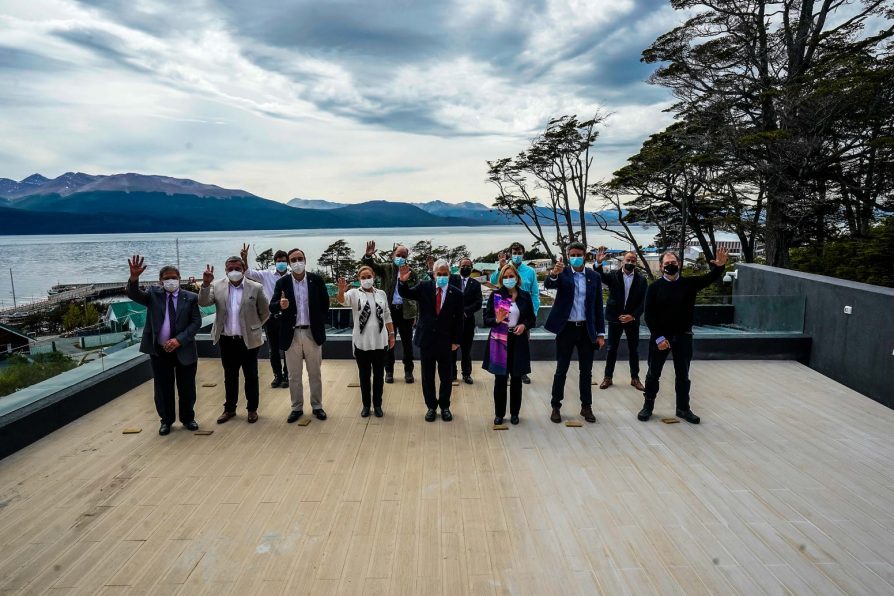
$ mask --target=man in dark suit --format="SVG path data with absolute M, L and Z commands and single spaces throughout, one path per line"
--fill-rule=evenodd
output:
M 168 435 L 175 420 L 174 392 L 176 388 L 179 399 L 179 419 L 186 429 L 196 431 L 199 427 L 195 419 L 197 355 L 195 338 L 202 321 L 197 294 L 180 289 L 180 272 L 175 266 L 162 266 L 159 275 L 160 285 L 147 287 L 146 291 L 140 288 L 139 278 L 146 268 L 143 257 L 135 254 L 129 261 L 130 275 L 126 289 L 129 298 L 147 308 L 147 316 L 140 347 L 141 352 L 149 354 L 154 378 L 154 400 L 160 420 L 159 435 Z
M 294 248 L 288 252 L 290 274 L 279 279 L 276 283 L 269 307 L 270 314 L 279 314 L 280 346 L 285 353 L 289 376 L 289 385 L 292 408 L 286 422 L 293 423 L 303 415 L 304 398 L 303 387 L 303 368 L 306 363 L 309 378 L 310 398 L 314 416 L 324 421 L 327 417 L 322 405 L 322 346 L 326 339 L 325 325 L 330 303 L 328 292 L 324 280 L 319 275 L 306 271 L 306 257 L 302 250 Z
M 552 411 L 550 419 L 556 423 L 561 422 L 560 410 L 563 398 L 566 376 L 574 350 L 577 349 L 580 375 L 579 384 L 582 416 L 589 422 L 595 422 L 592 406 L 591 378 L 594 352 L 603 346 L 605 332 L 602 299 L 601 281 L 598 274 L 585 266 L 586 247 L 581 242 L 573 242 L 567 247 L 570 267 L 566 267 L 560 256 L 544 283 L 545 289 L 556 289 L 556 297 L 544 328 L 556 334 L 556 354 L 557 364 L 552 387 Z
M 461 355 L 461 370 L 463 381 L 468 384 L 473 384 L 472 375 L 471 350 L 473 344 L 476 324 L 475 319 L 475 314 L 482 309 L 483 299 L 481 285 L 479 281 L 471 277 L 472 269 L 472 260 L 464 257 L 460 261 L 459 275 L 451 275 L 450 283 L 456 287 L 462 292 L 464 305 L 463 330 L 459 348 L 454 354 L 453 380 L 457 378 L 456 356 Z
M 461 341 L 463 320 L 463 299 L 461 291 L 449 284 L 450 271 L 448 263 L 443 259 L 437 261 L 434 266 L 435 278 L 410 287 L 408 283 L 412 273 L 406 264 L 400 268 L 398 290 L 402 297 L 416 301 L 418 305 L 418 321 L 414 344 L 420 348 L 423 394 L 428 410 L 424 419 L 429 422 L 434 421 L 437 407 L 441 408 L 442 420 L 447 421 L 454 419 L 450 410 L 450 401 L 452 390 L 452 371 L 455 361 L 453 352 L 457 350 Z M 440 388 L 436 398 L 434 377 L 436 367 L 440 382 Z
M 606 389 L 612 385 L 612 379 L 621 338 L 625 333 L 627 338 L 631 379 L 631 385 L 641 392 L 645 389 L 639 378 L 639 354 L 638 350 L 640 321 L 644 308 L 645 296 L 648 285 L 644 277 L 636 272 L 637 255 L 632 250 L 624 254 L 621 269 L 609 273 L 604 271 L 602 264 L 606 257 L 606 247 L 599 247 L 593 269 L 600 275 L 602 283 L 609 288 L 609 298 L 604 311 L 608 329 L 607 341 L 608 349 L 604 376 L 599 389 Z

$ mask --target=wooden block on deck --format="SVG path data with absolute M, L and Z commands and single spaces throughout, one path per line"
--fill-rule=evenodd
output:
M 306 426 L 310 424 L 312 420 L 310 417 L 304 417 L 298 421 L 297 424 L 299 426 Z
M 128 427 L 123 429 L 122 434 L 137 434 L 141 432 L 143 428 L 133 427 Z
M 565 426 L 568 427 L 581 427 L 584 425 L 579 421 L 573 420 L 569 420 L 565 422 Z
M 505 424 L 495 424 L 491 426 L 493 430 L 507 430 L 508 426 Z
M 670 424 L 679 423 L 680 421 L 679 419 L 675 418 L 662 418 L 661 421 L 666 424 Z
M 216 387 L 217 385 L 217 383 L 212 383 L 208 382 L 210 383 L 204 383 L 203 382 L 202 387 Z
M 352 381 L 347 384 L 347 387 L 352 388 L 358 387 L 360 386 L 359 381 Z
M 214 430 L 199 430 L 194 432 L 194 435 L 199 436 L 205 436 L 210 435 L 214 433 Z

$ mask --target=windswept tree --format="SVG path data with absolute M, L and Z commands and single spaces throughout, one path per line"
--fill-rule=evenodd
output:
M 354 256 L 354 251 L 345 240 L 339 239 L 328 246 L 321 254 L 317 262 L 318 266 L 322 268 L 333 281 L 340 277 L 352 277 L 357 269 L 357 263 Z

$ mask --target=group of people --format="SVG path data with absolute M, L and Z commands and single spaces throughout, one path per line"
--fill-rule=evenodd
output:
M 359 374 L 362 417 L 383 416 L 383 384 L 392 383 L 399 339 L 405 383 L 414 383 L 414 347 L 419 350 L 422 391 L 426 407 L 425 421 L 452 420 L 451 397 L 459 366 L 463 382 L 473 384 L 471 354 L 478 310 L 489 333 L 481 367 L 494 376 L 494 424 L 503 424 L 508 404 L 510 423 L 519 424 L 523 385 L 530 383 L 531 363 L 530 331 L 536 326 L 541 294 L 535 270 L 523 262 L 524 246 L 514 242 L 490 279 L 492 290 L 485 305 L 481 282 L 472 277 L 472 260 L 462 258 L 456 275 L 446 260 L 431 261 L 426 277 L 409 267 L 407 246 L 396 245 L 388 262 L 377 259 L 375 241 L 368 242 L 356 276 L 360 287 L 350 287 L 344 278 L 337 279 L 337 302 L 353 311 L 352 347 Z M 292 406 L 286 422 L 294 423 L 304 415 L 304 371 L 306 367 L 312 416 L 324 421 L 321 366 L 329 297 L 324 278 L 307 270 L 306 254 L 299 248 L 275 252 L 272 270 L 257 270 L 248 266 L 248 244 L 224 262 L 225 278 L 214 280 L 214 266 L 207 264 L 198 294 L 180 288 L 180 273 L 173 265 L 160 268 L 159 284 L 141 288 L 138 280 L 147 267 L 139 254 L 129 260 L 128 297 L 147 306 L 147 319 L 140 350 L 150 355 L 161 436 L 169 433 L 176 418 L 175 391 L 179 397 L 179 419 L 187 429 L 198 430 L 194 409 L 197 356 L 195 336 L 201 325 L 199 306 L 215 305 L 216 313 L 211 335 L 219 350 L 224 376 L 224 408 L 216 423 L 222 424 L 236 416 L 241 370 L 249 424 L 258 421 L 259 393 L 258 352 L 267 334 L 274 387 L 289 388 Z M 689 366 L 692 356 L 692 323 L 696 292 L 721 278 L 728 254 L 721 248 L 707 275 L 682 277 L 680 257 L 669 251 L 660 256 L 661 277 L 650 285 L 636 270 L 636 253 L 626 253 L 620 270 L 607 272 L 601 267 L 607 254 L 603 246 L 594 253 L 593 266 L 587 267 L 587 246 L 573 241 L 566 249 L 568 264 L 559 256 L 544 280 L 544 288 L 556 292 L 544 328 L 555 335 L 556 368 L 552 380 L 550 421 L 560 422 L 567 373 L 576 350 L 579 370 L 580 415 L 588 422 L 596 422 L 592 407 L 592 369 L 595 351 L 609 345 L 601 390 L 611 386 L 621 336 L 626 335 L 630 361 L 631 385 L 645 395 L 639 421 L 651 418 L 663 365 L 672 353 L 676 376 L 676 415 L 691 423 L 700 422 L 689 406 Z M 650 332 L 647 373 L 644 386 L 639 379 L 639 325 L 644 318 Z M 609 298 L 603 311 L 603 284 L 609 289 Z

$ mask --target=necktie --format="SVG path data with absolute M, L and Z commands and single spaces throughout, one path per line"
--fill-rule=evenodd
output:
M 441 292 L 442 292 L 441 288 L 437 288 L 436 303 L 435 307 L 436 311 L 436 315 L 439 315 L 441 308 Z
M 176 312 L 174 306 L 173 295 L 169 293 L 167 306 L 168 310 L 169 332 L 169 339 L 173 339 L 176 335 L 175 328 L 175 320 Z

